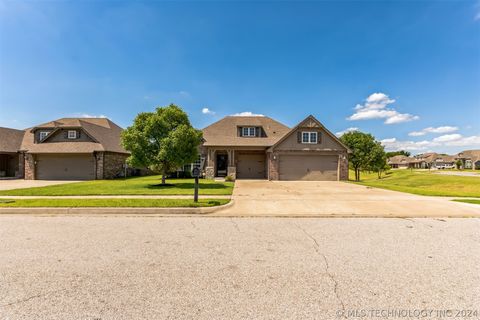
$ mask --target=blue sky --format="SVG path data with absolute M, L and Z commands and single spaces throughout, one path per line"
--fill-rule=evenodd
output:
M 23 128 L 65 116 L 107 116 L 122 126 L 128 126 L 137 113 L 172 103 L 182 106 L 189 114 L 194 125 L 201 128 L 226 115 L 244 112 L 267 115 L 291 126 L 312 113 L 334 133 L 354 128 L 371 133 L 389 149 L 405 148 L 417 153 L 431 150 L 450 153 L 480 147 L 480 3 L 472 1 L 416 1 L 234 2 L 40 1 L 0 1 L 0 126 Z

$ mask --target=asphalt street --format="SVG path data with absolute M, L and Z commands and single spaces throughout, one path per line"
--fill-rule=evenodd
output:
M 459 318 L 474 319 L 466 313 L 480 309 L 480 219 L 280 218 L 251 218 L 95 216 L 59 216 L 1 215 L 0 223 L 0 319 L 338 319 L 356 310 L 410 310 L 409 318 L 405 313 L 394 319 L 414 318 L 414 310 L 468 310 Z M 381 319 L 378 312 L 361 319 Z M 434 319 L 431 315 L 421 319 Z

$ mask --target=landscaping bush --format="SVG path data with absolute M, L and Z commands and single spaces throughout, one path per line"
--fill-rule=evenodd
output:
M 225 181 L 228 182 L 233 182 L 235 179 L 231 176 L 229 175 L 225 177 Z

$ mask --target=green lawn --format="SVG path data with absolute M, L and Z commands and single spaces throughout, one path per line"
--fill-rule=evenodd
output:
M 470 199 L 455 199 L 452 201 L 461 202 L 475 204 L 480 205 L 480 200 Z
M 221 205 L 228 203 L 230 199 L 199 199 L 199 203 L 195 203 L 192 199 L 121 199 L 117 198 L 103 199 L 65 199 L 23 199 L 19 200 L 5 199 L 0 199 L 0 208 L 5 207 L 209 207 Z
M 370 173 L 362 172 L 360 182 L 353 182 L 363 185 L 410 193 L 422 195 L 437 196 L 466 197 L 480 197 L 480 177 L 456 176 L 440 175 L 433 172 L 417 170 L 418 171 L 404 170 L 392 170 L 379 180 L 376 173 Z M 352 182 L 355 177 L 352 170 L 349 175 Z
M 0 195 L 33 196 L 92 195 L 193 195 L 194 189 L 194 179 L 167 179 L 167 183 L 174 184 L 173 186 L 158 186 L 161 181 L 161 176 L 147 176 L 145 177 L 134 177 L 125 179 L 105 180 L 98 180 L 41 187 L 0 191 Z M 200 179 L 199 190 L 199 195 L 230 195 L 233 190 L 234 182 L 221 182 L 210 180 Z

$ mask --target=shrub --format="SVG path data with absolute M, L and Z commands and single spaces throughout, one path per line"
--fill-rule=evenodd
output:
M 235 179 L 231 176 L 229 175 L 225 177 L 225 181 L 228 182 L 233 182 Z

